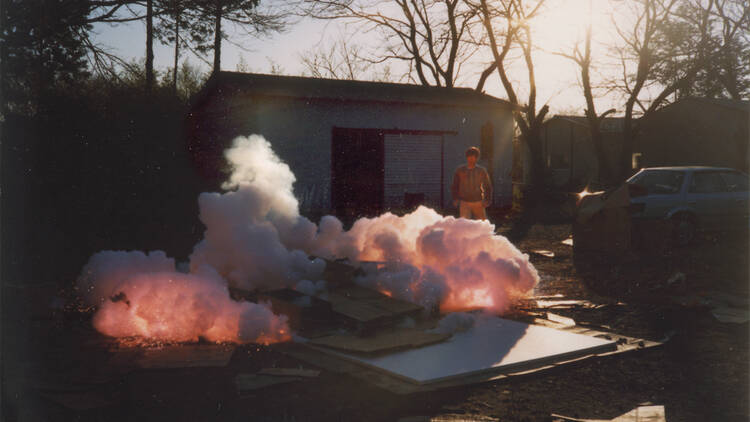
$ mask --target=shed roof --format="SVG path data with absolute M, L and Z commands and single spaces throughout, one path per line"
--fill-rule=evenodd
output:
M 727 108 L 734 109 L 741 111 L 747 112 L 750 108 L 750 101 L 746 100 L 737 100 L 721 98 L 713 98 L 693 97 L 689 97 L 684 100 L 700 101 L 699 102 L 707 103 Z
M 199 95 L 207 95 L 218 90 L 224 94 L 252 94 L 265 96 L 350 101 L 445 105 L 497 107 L 511 110 L 514 106 L 507 101 L 467 88 L 452 88 L 392 83 L 329 79 L 220 71 L 213 75 L 206 84 Z
M 600 128 L 603 132 L 621 132 L 622 130 L 624 119 L 623 117 L 605 117 Z M 588 121 L 586 116 L 562 115 L 556 115 L 549 119 L 550 120 L 557 119 L 569 122 L 581 126 L 588 127 Z

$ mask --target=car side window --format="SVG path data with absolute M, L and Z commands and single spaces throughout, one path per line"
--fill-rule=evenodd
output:
M 722 172 L 721 175 L 726 185 L 729 192 L 745 192 L 749 190 L 750 181 L 748 175 L 738 172 Z
M 689 193 L 712 193 L 725 192 L 727 191 L 727 187 L 720 173 L 716 172 L 694 172 L 689 188 Z
M 659 170 L 648 170 L 640 173 L 633 177 L 630 182 L 645 188 L 649 194 L 675 194 L 679 193 L 683 184 L 684 174 L 682 171 Z

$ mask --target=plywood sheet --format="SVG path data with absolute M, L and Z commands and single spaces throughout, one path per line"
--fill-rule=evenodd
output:
M 365 302 L 372 305 L 397 315 L 411 314 L 420 312 L 423 308 L 421 306 L 405 301 L 391 298 L 387 296 L 382 296 L 380 297 L 364 299 Z
M 225 367 L 229 362 L 234 350 L 234 346 L 216 345 L 174 345 L 156 349 L 147 349 L 137 362 L 138 366 L 145 368 L 174 368 L 197 367 Z
M 434 333 L 413 329 L 404 328 L 390 330 L 378 333 L 374 335 L 365 337 L 348 334 L 333 335 L 309 340 L 311 344 L 319 345 L 346 351 L 364 353 L 378 353 L 388 351 L 428 345 L 437 343 L 450 338 L 450 334 L 440 333 Z
M 391 319 L 420 312 L 422 307 L 409 302 L 392 298 L 374 290 L 355 285 L 348 285 L 332 289 L 325 300 L 329 302 L 333 311 L 346 316 L 362 323 L 370 323 L 378 320 Z
M 349 299 L 344 296 L 333 293 L 329 293 L 328 299 L 331 304 L 333 312 L 338 313 L 362 323 L 367 323 L 393 316 L 393 313 L 373 305 L 367 303 L 361 300 L 353 300 Z
M 364 357 L 348 353 L 333 351 L 328 352 L 349 360 L 416 384 L 428 384 L 481 373 L 490 373 L 548 363 L 592 353 L 616 350 L 617 346 L 614 341 L 566 332 L 559 330 L 494 317 L 479 318 L 473 328 L 461 333 L 454 334 L 450 340 L 424 347 L 397 352 L 382 356 Z

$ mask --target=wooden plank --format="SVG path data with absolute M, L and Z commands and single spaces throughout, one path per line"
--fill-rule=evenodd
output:
M 381 297 L 365 299 L 363 300 L 367 303 L 373 305 L 379 308 L 390 312 L 397 315 L 405 315 L 418 313 L 424 309 L 420 306 L 406 301 L 395 299 L 385 296 Z
M 329 293 L 328 300 L 331 303 L 332 311 L 338 313 L 362 323 L 370 323 L 380 319 L 385 319 L 392 316 L 393 313 L 367 303 L 362 301 L 356 301 L 334 293 Z
M 331 290 L 331 292 L 345 297 L 348 299 L 369 299 L 381 297 L 388 297 L 376 290 L 366 288 L 355 284 L 345 286 L 337 287 Z
M 576 321 L 571 318 L 565 317 L 551 312 L 547 312 L 546 315 L 548 320 L 552 321 L 553 322 L 561 324 L 568 327 L 571 327 L 576 325 Z
M 450 334 L 440 333 L 434 333 L 408 328 L 401 328 L 378 333 L 372 336 L 361 337 L 349 334 L 343 335 L 334 335 L 310 340 L 311 344 L 319 345 L 341 350 L 362 353 L 377 353 L 413 347 L 423 346 L 436 343 L 450 338 Z
M 335 288 L 330 291 L 326 300 L 330 303 L 333 311 L 344 315 L 362 323 L 370 323 L 379 319 L 395 319 L 402 316 L 418 313 L 423 309 L 421 306 L 405 301 L 392 298 L 374 290 L 355 285 L 348 285 Z
M 665 411 L 664 406 L 658 405 L 660 406 L 640 406 L 637 408 L 612 420 L 612 422 L 666 422 Z

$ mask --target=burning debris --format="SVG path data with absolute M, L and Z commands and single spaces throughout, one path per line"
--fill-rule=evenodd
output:
M 484 308 L 500 313 L 505 312 L 515 298 L 523 296 L 537 284 L 539 276 L 527 258 L 504 237 L 494 234 L 494 226 L 486 221 L 472 221 L 443 216 L 424 206 L 402 217 L 388 213 L 376 218 L 358 220 L 348 232 L 334 216 L 324 216 L 318 225 L 301 216 L 292 189 L 295 178 L 289 167 L 274 154 L 268 142 L 260 136 L 239 137 L 225 154 L 233 170 L 221 193 L 204 193 L 199 196 L 200 219 L 206 227 L 203 239 L 194 247 L 189 264 L 189 273 L 178 271 L 174 260 L 161 251 L 144 252 L 103 251 L 92 256 L 78 280 L 78 286 L 88 304 L 97 307 L 93 325 L 102 333 L 116 337 L 141 336 L 146 338 L 175 341 L 194 341 L 200 338 L 212 341 L 271 343 L 291 339 L 286 316 L 274 315 L 269 304 L 235 301 L 230 297 L 229 288 L 253 292 L 292 288 L 304 295 L 327 300 L 333 280 L 327 280 L 326 260 L 337 266 L 342 258 L 360 269 L 355 282 L 384 294 L 442 312 Z

